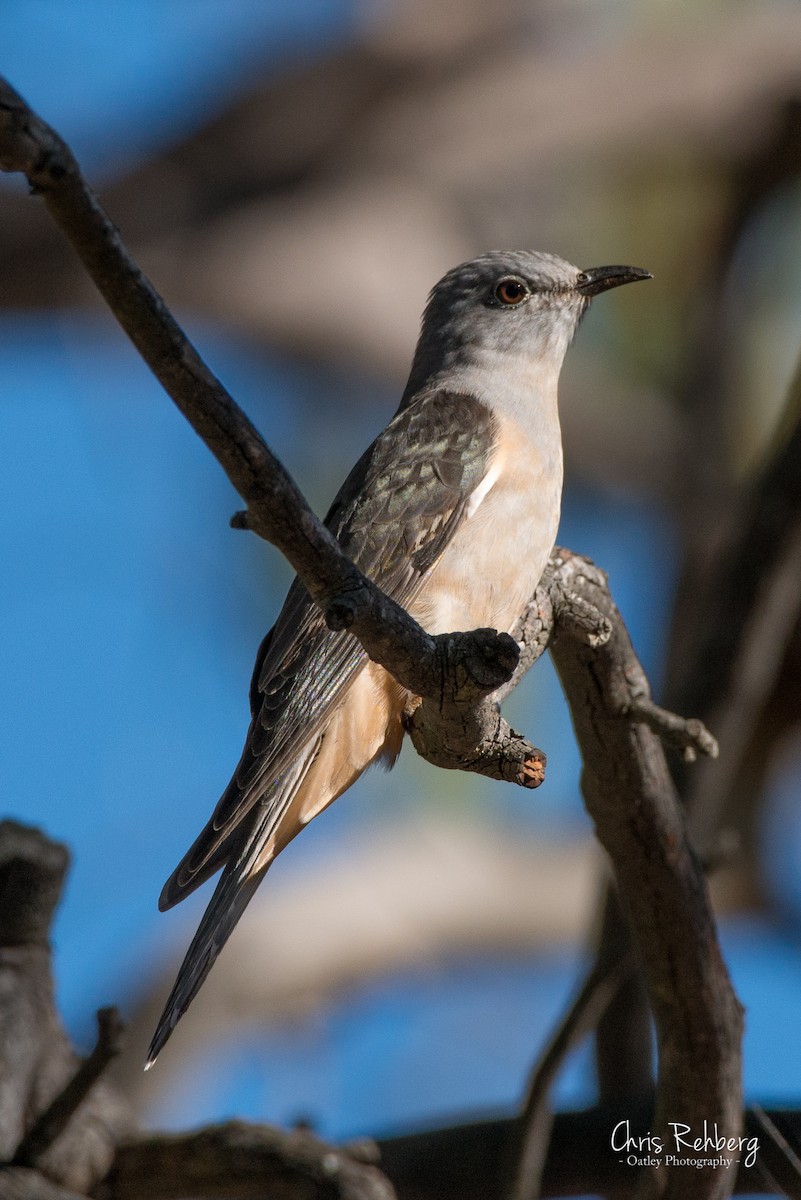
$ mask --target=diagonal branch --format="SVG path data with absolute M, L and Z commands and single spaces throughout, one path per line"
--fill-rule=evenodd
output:
M 136 264 L 85 179 L 68 145 L 0 78 L 0 169 L 24 174 L 74 248 L 109 307 L 169 396 L 218 460 L 248 508 L 233 521 L 238 528 L 249 528 L 278 548 L 290 562 L 333 628 L 349 628 L 370 656 L 424 702 L 413 718 L 411 734 L 419 753 L 439 765 L 474 771 L 532 788 L 542 781 L 545 755 L 503 721 L 485 698 L 514 673 L 519 651 L 510 637 L 487 630 L 431 638 L 403 609 L 374 586 L 349 560 L 334 538 L 313 513 L 293 480 L 239 406 L 202 360 L 146 276 Z
M 44 1112 L 40 1114 L 19 1144 L 12 1161 L 14 1166 L 35 1167 L 48 1149 L 64 1130 L 77 1109 L 87 1096 L 110 1062 L 121 1052 L 123 1026 L 118 1010 L 113 1007 L 99 1009 L 97 1014 L 98 1034 L 96 1044 L 89 1056 L 81 1062 L 73 1076 Z
M 566 1057 L 596 1026 L 632 965 L 631 957 L 625 957 L 610 967 L 597 962 L 593 965 L 530 1076 L 522 1109 L 513 1138 L 515 1163 L 513 1183 L 508 1193 L 508 1200 L 528 1200 L 541 1194 L 541 1184 L 553 1127 L 554 1113 L 550 1104 L 550 1093 Z

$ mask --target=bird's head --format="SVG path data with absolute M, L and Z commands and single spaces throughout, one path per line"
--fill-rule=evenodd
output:
M 515 359 L 558 374 L 566 350 L 592 297 L 611 288 L 651 277 L 649 271 L 627 266 L 606 266 L 581 270 L 555 255 L 533 251 L 492 251 L 450 270 L 432 290 L 423 317 L 421 332 L 406 397 L 429 380 L 444 374 L 497 370 L 499 361 Z

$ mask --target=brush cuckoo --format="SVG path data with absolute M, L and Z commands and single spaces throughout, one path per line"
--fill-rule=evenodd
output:
M 562 450 L 557 405 L 557 383 L 564 354 L 593 295 L 651 275 L 638 268 L 611 266 L 582 270 L 549 253 L 490 252 L 450 271 L 430 293 L 410 375 L 397 413 L 350 472 L 325 520 L 356 565 L 432 634 L 485 627 L 509 632 L 538 583 L 556 538 L 562 486 Z M 260 647 L 251 685 L 252 719 L 240 763 L 205 828 L 165 884 L 158 907 L 168 910 L 221 868 L 223 872 L 185 958 L 150 1047 L 149 1067 L 197 992 L 275 856 L 376 760 L 391 766 L 401 749 L 404 712 L 413 700 L 382 667 L 370 661 L 352 634 L 331 631 L 299 580 L 295 580 L 273 628 Z

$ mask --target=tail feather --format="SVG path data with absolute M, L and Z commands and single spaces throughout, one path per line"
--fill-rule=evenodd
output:
M 158 902 L 160 912 L 167 911 L 185 899 L 210 878 L 219 871 L 231 855 L 237 836 L 241 837 L 241 830 L 235 828 L 225 840 L 220 843 L 201 866 L 191 871 L 187 870 L 187 863 L 191 864 L 195 846 L 193 845 L 164 884 Z
M 297 822 L 278 844 L 269 840 L 282 826 L 288 809 L 303 781 L 319 747 L 319 737 L 273 785 L 267 798 L 263 798 L 228 837 L 218 845 L 196 874 L 200 878 L 178 879 L 182 866 L 194 854 L 194 846 L 167 882 L 161 896 L 160 907 L 166 908 L 182 899 L 221 865 L 223 854 L 229 857 L 219 881 L 184 959 L 149 1048 L 145 1071 L 151 1067 L 180 1019 L 201 987 L 212 966 L 258 887 L 274 856 L 301 827 Z
M 225 868 L 193 940 L 186 954 L 150 1045 L 145 1070 L 151 1067 L 206 978 L 212 966 L 258 887 L 267 868 L 250 873 L 250 857 Z

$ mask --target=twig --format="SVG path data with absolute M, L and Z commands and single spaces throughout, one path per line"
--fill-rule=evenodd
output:
M 111 1060 L 121 1052 L 123 1025 L 116 1007 L 101 1008 L 97 1013 L 98 1033 L 97 1041 L 91 1053 L 80 1065 L 72 1078 L 46 1109 L 36 1120 L 20 1142 L 13 1159 L 13 1165 L 34 1167 L 65 1128 L 73 1115 L 107 1067 Z
M 683 718 L 657 705 L 648 696 L 637 696 L 631 700 L 626 712 L 631 719 L 643 722 L 668 745 L 673 745 L 682 750 L 685 761 L 694 763 L 699 753 L 713 759 L 718 757 L 719 749 L 717 742 L 700 720 Z
M 640 967 L 625 980 L 598 1023 L 595 1039 L 594 1056 L 600 1102 L 630 1105 L 635 1097 L 638 1103 L 653 1102 L 655 1088 L 654 1053 L 651 1010 L 642 971 Z M 617 887 L 608 883 L 598 905 L 602 914 L 596 956 L 597 961 L 609 967 L 621 958 L 632 953 L 635 941 L 630 921 L 621 908 L 621 899 Z
M 788 1190 L 786 1180 L 784 1185 L 787 1195 L 794 1200 L 801 1200 L 801 1160 L 782 1133 L 771 1118 L 760 1105 L 754 1104 L 751 1110 L 759 1126 L 763 1129 L 780 1152 L 791 1171 L 794 1177 L 794 1186 Z M 762 1165 L 764 1171 L 764 1163 Z
M 705 853 L 737 791 L 743 772 L 743 755 L 752 747 L 754 731 L 781 676 L 783 659 L 789 654 L 801 615 L 801 502 L 795 478 L 786 478 L 801 459 L 801 420 L 781 464 L 787 496 L 783 502 L 778 477 L 755 494 L 752 526 L 734 552 L 720 581 L 721 595 L 734 625 L 726 634 L 708 631 L 710 673 L 722 690 L 697 699 L 710 706 L 725 754 L 717 765 L 703 764 L 687 783 L 687 804 L 691 828 L 700 850 Z M 734 561 L 748 561 L 757 528 L 770 541 L 771 559 L 759 577 L 742 584 L 750 605 L 745 611 L 732 612 L 728 602 L 738 587 Z M 716 664 L 724 644 L 732 659 L 724 682 Z M 796 384 L 797 399 L 801 402 L 801 363 Z M 700 657 L 695 669 L 700 670 Z
M 542 1179 L 554 1117 L 549 1101 L 551 1088 L 566 1057 L 596 1025 L 632 965 L 630 956 L 610 966 L 596 963 L 589 971 L 582 985 L 531 1074 L 521 1112 L 517 1122 L 518 1134 L 515 1138 L 515 1159 L 514 1178 L 507 1200 L 536 1200 L 540 1193 Z

